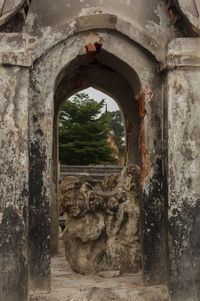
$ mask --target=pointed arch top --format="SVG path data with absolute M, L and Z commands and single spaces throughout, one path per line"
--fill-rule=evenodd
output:
M 29 48 L 33 51 L 32 55 L 33 61 L 40 59 L 44 55 L 53 48 L 57 46 L 58 44 L 63 43 L 68 39 L 74 37 L 76 40 L 76 36 L 80 33 L 92 31 L 100 31 L 98 30 L 118 33 L 124 36 L 125 39 L 128 39 L 138 45 L 150 54 L 155 60 L 159 62 L 163 61 L 166 55 L 166 51 L 168 42 L 164 45 L 157 39 L 155 39 L 153 34 L 151 34 L 137 23 L 128 21 L 113 14 L 101 13 L 99 14 L 93 14 L 82 16 L 77 17 L 73 22 L 69 22 L 55 30 L 48 28 L 44 29 L 42 37 L 35 42 L 34 38 L 29 37 Z

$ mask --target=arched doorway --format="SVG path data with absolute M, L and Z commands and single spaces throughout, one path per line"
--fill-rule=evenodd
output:
M 55 166 L 57 166 L 57 148 L 51 148 L 57 145 L 57 141 L 52 141 L 58 136 L 52 133 L 56 131 L 57 118 L 60 102 L 81 89 L 91 86 L 95 87 L 110 94 L 117 100 L 125 118 L 126 136 L 126 162 L 141 163 L 142 171 L 141 211 L 142 215 L 141 227 L 142 239 L 142 264 L 144 277 L 148 283 L 158 284 L 166 281 L 166 273 L 159 274 L 165 265 L 166 256 L 165 251 L 164 216 L 164 207 L 162 195 L 162 153 L 160 144 L 162 129 L 161 119 L 162 113 L 161 90 L 156 88 L 161 85 L 161 81 L 158 77 L 156 71 L 156 63 L 152 57 L 135 44 L 121 35 L 113 32 L 101 31 L 88 32 L 77 35 L 76 43 L 70 38 L 54 47 L 45 55 L 35 62 L 31 76 L 31 91 L 30 108 L 31 112 L 29 121 L 30 135 L 30 217 L 29 240 L 30 262 L 30 288 L 35 289 L 46 289 L 50 287 L 50 206 L 52 202 L 52 198 L 56 193 L 57 174 Z M 54 167 L 52 169 L 52 157 Z M 145 118 L 148 113 L 148 119 Z
M 53 167 L 54 183 L 55 191 L 51 211 L 51 249 L 52 255 L 57 254 L 58 244 L 58 194 L 58 184 L 64 176 L 76 176 L 79 172 L 81 178 L 90 183 L 101 190 L 101 184 L 103 177 L 114 172 L 119 172 L 124 165 L 124 156 L 125 146 L 124 139 L 125 132 L 124 115 L 122 119 L 121 112 L 115 100 L 108 95 L 93 88 L 88 88 L 75 93 L 71 98 L 66 97 L 59 107 L 58 111 L 55 115 L 53 153 Z M 97 105 L 101 100 L 105 101 L 103 106 L 97 115 L 92 115 Z M 75 109 L 71 110 L 72 107 L 78 109 L 82 117 L 78 121 L 76 116 Z M 102 82 L 105 80 L 107 85 L 112 84 L 105 72 Z M 89 80 L 88 81 L 85 73 L 79 75 L 87 84 L 91 84 Z M 122 98 L 126 99 L 126 90 L 122 90 Z M 117 120 L 114 122 L 113 116 L 118 116 Z M 100 77 L 102 77 L 102 72 L 97 72 Z M 91 91 L 94 98 L 90 99 Z M 84 111 L 87 115 L 87 118 L 84 118 Z M 122 130 L 122 137 L 118 134 Z M 65 88 L 67 88 L 67 79 L 65 79 L 66 83 Z M 108 111 L 110 107 L 113 112 Z M 121 85 L 117 81 L 118 87 Z M 87 113 L 84 109 L 88 108 Z M 87 128 L 88 134 L 85 131 Z M 73 120 L 75 123 L 73 127 Z M 60 117 L 60 112 L 62 117 Z

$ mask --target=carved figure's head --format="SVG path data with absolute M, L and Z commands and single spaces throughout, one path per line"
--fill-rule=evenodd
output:
M 68 213 L 71 217 L 77 218 L 81 218 L 85 216 L 88 212 L 94 201 L 94 199 L 95 195 L 92 186 L 88 183 L 84 182 L 80 180 L 76 177 L 65 177 L 62 181 L 60 186 L 61 200 L 61 205 L 64 211 Z

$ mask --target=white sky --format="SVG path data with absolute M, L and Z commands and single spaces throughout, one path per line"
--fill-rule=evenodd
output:
M 108 111 L 114 111 L 119 110 L 119 108 L 117 104 L 112 98 L 105 94 L 93 88 L 90 88 L 80 91 L 81 92 L 87 93 L 90 97 L 97 101 L 102 101 L 100 100 L 105 99 L 105 104 L 106 102 L 107 106 Z

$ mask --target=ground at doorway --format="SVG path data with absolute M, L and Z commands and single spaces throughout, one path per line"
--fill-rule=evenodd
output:
M 83 276 L 72 271 L 64 256 L 64 249 L 62 248 L 58 256 L 52 258 L 52 293 L 49 295 L 43 295 L 39 294 L 31 297 L 29 301 L 170 301 L 168 292 L 165 286 L 152 286 L 146 287 L 144 286 L 141 273 L 133 274 L 124 274 L 117 277 L 113 277 L 116 275 L 111 275 L 113 278 L 106 278 L 98 276 Z

